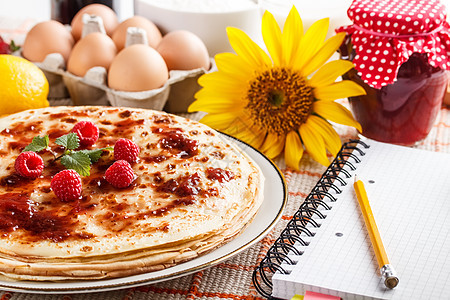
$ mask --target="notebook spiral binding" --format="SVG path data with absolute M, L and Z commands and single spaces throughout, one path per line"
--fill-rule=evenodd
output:
M 371 147 L 360 140 L 351 140 L 348 142 L 344 143 L 333 161 L 323 174 L 318 182 L 288 223 L 262 260 L 252 273 L 252 281 L 257 291 L 266 298 L 270 298 L 273 286 L 271 279 L 275 272 L 279 272 L 286 275 L 290 272 L 281 266 L 284 264 L 294 265 L 296 262 L 288 257 L 288 253 L 292 253 L 296 255 L 302 255 L 303 252 L 294 247 L 294 243 L 298 243 L 303 246 L 310 244 L 299 236 L 304 235 L 311 237 L 315 235 L 312 231 L 305 226 L 310 223 L 315 229 L 320 226 L 316 219 L 322 219 L 327 218 L 318 209 L 321 205 L 326 211 L 332 208 L 324 201 L 326 197 L 332 202 L 338 200 L 329 192 L 331 188 L 338 194 L 342 192 L 339 186 L 344 186 L 347 184 L 341 176 L 342 173 L 347 179 L 351 177 L 350 172 L 343 167 L 346 166 L 352 171 L 356 170 L 355 165 L 360 162 L 359 156 L 366 155 L 362 148 L 366 149 Z M 354 155 L 354 151 L 358 151 L 358 155 Z

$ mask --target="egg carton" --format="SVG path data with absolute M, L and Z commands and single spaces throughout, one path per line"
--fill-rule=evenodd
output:
M 130 92 L 120 91 L 112 89 L 107 86 L 107 70 L 102 67 L 96 67 L 92 68 L 82 77 L 76 76 L 65 70 L 65 64 L 62 55 L 58 53 L 53 53 L 48 55 L 44 61 L 35 63 L 45 74 L 49 83 L 49 93 L 48 98 L 57 100 L 70 97 L 73 105 L 89 105 L 112 106 L 143 108 L 157 110 L 162 110 L 172 113 L 181 113 L 186 112 L 190 104 L 195 100 L 194 95 L 201 88 L 197 82 L 198 78 L 205 73 L 210 72 L 217 69 L 212 58 L 210 71 L 202 68 L 184 71 L 185 70 L 173 70 L 169 72 L 169 78 L 162 88 L 139 92 Z

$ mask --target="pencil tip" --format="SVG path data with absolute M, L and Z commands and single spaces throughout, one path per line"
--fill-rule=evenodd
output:
M 358 178 L 356 174 L 355 174 L 354 178 L 354 182 L 357 182 L 358 180 Z

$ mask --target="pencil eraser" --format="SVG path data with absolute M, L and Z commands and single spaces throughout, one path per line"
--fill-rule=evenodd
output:
M 341 298 L 337 296 L 335 296 L 319 293 L 310 291 L 306 291 L 304 296 L 304 300 L 340 300 Z

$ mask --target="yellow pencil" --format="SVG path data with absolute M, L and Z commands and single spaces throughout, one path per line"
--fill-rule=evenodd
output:
M 395 271 L 390 263 L 385 250 L 372 212 L 364 185 L 362 181 L 358 180 L 356 176 L 355 177 L 354 187 L 357 197 L 364 219 L 377 260 L 380 270 L 380 272 L 386 286 L 391 289 L 397 286 L 399 282 L 399 278 L 397 276 Z

